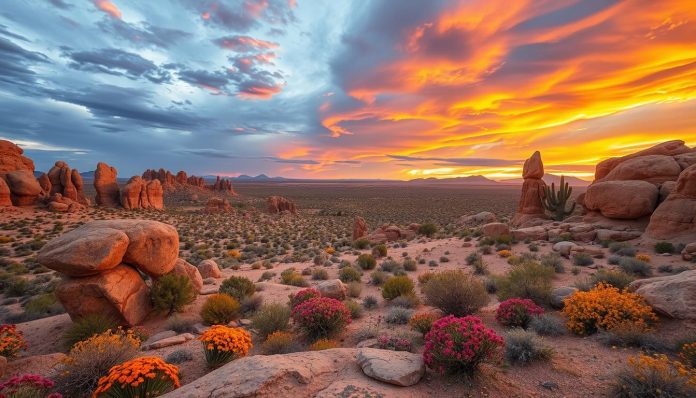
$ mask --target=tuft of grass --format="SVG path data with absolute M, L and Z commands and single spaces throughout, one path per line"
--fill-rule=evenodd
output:
M 118 322 L 114 319 L 104 314 L 92 314 L 83 317 L 74 322 L 65 332 L 63 335 L 63 342 L 65 347 L 69 349 L 77 343 L 87 339 L 97 334 L 100 334 L 110 329 L 114 329 L 118 326 Z
M 553 353 L 552 349 L 543 345 L 537 335 L 533 332 L 522 329 L 514 329 L 505 333 L 505 357 L 507 361 L 513 364 L 518 364 L 525 365 L 535 361 L 548 360 L 552 357 Z

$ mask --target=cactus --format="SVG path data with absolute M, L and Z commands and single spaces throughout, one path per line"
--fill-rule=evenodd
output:
M 566 205 L 572 193 L 572 187 L 569 187 L 569 184 L 564 181 L 564 176 L 561 176 L 560 184 L 558 192 L 556 192 L 555 183 L 551 183 L 551 187 L 546 186 L 544 189 L 545 191 L 545 196 L 543 200 L 543 205 L 546 210 L 552 213 L 552 218 L 557 221 L 561 221 L 574 212 L 576 204 L 577 203 L 573 202 L 570 210 L 566 210 Z

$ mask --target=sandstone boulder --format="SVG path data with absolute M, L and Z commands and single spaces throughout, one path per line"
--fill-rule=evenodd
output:
M 515 240 L 520 241 L 530 240 L 534 241 L 543 240 L 548 240 L 548 232 L 545 227 L 541 226 L 534 226 L 536 227 L 531 227 L 516 229 L 511 231 L 512 236 Z
M 108 316 L 122 324 L 131 326 L 139 324 L 147 316 L 151 309 L 149 291 L 146 284 L 135 269 L 126 265 L 119 265 L 114 268 L 92 276 L 77 278 L 69 278 L 61 280 L 55 290 L 55 294 L 73 321 L 88 315 L 99 314 Z
M 564 286 L 566 287 L 562 287 L 554 288 L 551 293 L 550 303 L 553 308 L 559 309 L 563 308 L 565 299 L 573 295 L 578 289 L 574 287 Z
M 345 300 L 347 291 L 346 285 L 338 279 L 323 281 L 316 286 L 317 290 L 320 292 L 322 297 L 326 297 L 335 299 L 340 300 Z
M 632 158 L 620 163 L 605 176 L 601 181 L 632 180 L 641 180 L 656 184 L 676 180 L 682 170 L 680 166 L 673 157 L 664 155 L 649 155 Z
M 368 226 L 365 220 L 361 216 L 356 216 L 354 220 L 352 239 L 354 241 L 366 236 L 368 233 Z
M 687 168 L 681 173 L 674 189 L 669 195 L 665 201 L 660 204 L 652 215 L 649 223 L 646 229 L 646 234 L 650 237 L 657 239 L 670 239 L 678 237 L 696 237 L 696 164 Z
M 681 252 L 682 259 L 686 261 L 691 261 L 696 255 L 696 242 L 692 242 L 692 243 L 687 244 Z
M 203 279 L 212 278 L 218 279 L 223 277 L 220 269 L 218 265 L 215 261 L 211 259 L 201 261 L 198 265 L 198 269 Z
M 368 376 L 377 380 L 391 384 L 405 387 L 414 385 L 418 383 L 425 373 L 425 365 L 422 356 L 408 352 L 387 350 L 371 348 L 363 348 L 358 351 L 357 360 L 364 373 Z
M 680 140 L 675 140 L 662 143 L 638 152 L 621 157 L 607 159 L 597 164 L 595 174 L 595 180 L 600 180 L 607 176 L 612 170 L 620 164 L 628 160 L 642 156 L 655 155 L 661 155 L 674 156 L 686 153 L 691 151 L 691 149 L 685 145 L 684 141 Z
M 482 232 L 484 236 L 489 238 L 496 239 L 503 235 L 510 235 L 510 230 L 507 224 L 495 222 L 496 223 L 492 223 L 486 224 L 481 227 Z
M 689 167 L 694 164 L 696 164 L 696 152 L 690 152 L 686 153 L 674 156 L 674 158 L 681 168 L 683 170 Z
M 463 216 L 458 220 L 459 224 L 466 227 L 474 227 L 494 222 L 498 222 L 495 213 L 483 211 L 476 214 Z
M 524 162 L 523 169 L 523 179 L 542 179 L 544 175 L 544 167 L 541 159 L 541 155 L 539 151 L 535 151 L 531 157 Z
M 162 186 L 159 180 L 154 180 L 149 182 L 148 182 L 145 188 L 148 204 L 149 202 L 149 208 L 160 210 L 164 210 L 164 191 Z
M 636 230 L 624 230 L 602 229 L 597 229 L 596 232 L 596 239 L 600 241 L 612 241 L 621 242 L 635 239 L 641 236 L 643 232 Z
M 658 190 L 655 185 L 645 181 L 630 180 L 628 181 L 606 181 L 594 183 L 588 187 L 584 200 L 585 207 L 590 210 L 597 211 L 604 217 L 620 219 L 636 219 L 642 217 L 648 216 L 652 213 L 656 206 L 658 198 Z
M 34 177 L 33 172 L 26 170 L 16 170 L 5 174 L 6 181 L 11 193 L 11 200 L 15 206 L 29 206 L 35 204 L 39 196 L 43 192 L 36 178 Z
M 98 162 L 94 177 L 94 186 L 97 193 L 95 201 L 97 205 L 107 207 L 118 207 L 120 204 L 120 190 L 117 181 L 117 170 L 113 167 L 108 166 L 106 163 Z
M 43 173 L 38 179 L 39 184 L 44 194 L 45 195 L 49 195 L 51 194 L 52 186 L 51 182 L 47 174 Z
M 663 183 L 662 183 L 659 188 L 659 196 L 658 203 L 662 203 L 676 187 L 676 181 L 667 181 Z
M 144 191 L 145 186 L 145 182 L 141 177 L 137 176 L 132 176 L 129 180 L 121 192 L 120 201 L 122 207 L 126 209 L 138 209 L 143 208 L 142 192 Z
M 296 214 L 296 208 L 293 202 L 284 197 L 278 196 L 272 196 L 267 199 L 268 211 L 269 213 L 274 214 L 285 213 Z
M 182 275 L 188 277 L 195 292 L 199 294 L 202 289 L 203 285 L 203 279 L 197 267 L 196 267 L 182 259 L 178 258 L 176 261 L 174 268 L 171 272 L 178 275 Z
M 232 211 L 232 206 L 228 199 L 224 198 L 214 197 L 208 200 L 206 204 L 206 212 L 225 212 Z
M 5 207 L 12 206 L 11 195 L 10 188 L 9 187 L 3 178 L 0 178 L 0 207 Z
M 33 173 L 35 169 L 33 161 L 30 158 L 23 156 L 24 151 L 18 145 L 6 140 L 0 140 L 0 176 L 12 171 L 23 170 Z
M 678 274 L 653 278 L 643 279 L 632 282 L 629 288 L 644 297 L 647 302 L 657 311 L 667 316 L 678 319 L 696 320 L 696 270 L 690 270 Z

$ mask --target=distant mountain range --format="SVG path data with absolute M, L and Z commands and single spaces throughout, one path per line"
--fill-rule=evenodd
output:
M 565 181 L 571 186 L 586 186 L 590 185 L 591 181 L 582 180 L 576 177 L 569 176 L 565 176 Z M 561 176 L 546 173 L 542 178 L 547 185 L 554 183 L 558 186 L 560 182 Z M 514 179 L 500 180 L 500 184 L 510 184 L 515 185 L 522 184 L 524 180 L 521 178 Z
M 485 177 L 481 175 L 476 175 L 474 176 L 470 176 L 438 179 L 433 177 L 429 178 L 422 178 L 410 180 L 407 182 L 417 184 L 456 184 L 479 185 L 496 185 L 500 183 Z

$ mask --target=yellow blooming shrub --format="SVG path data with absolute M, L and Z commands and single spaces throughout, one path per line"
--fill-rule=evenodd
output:
M 239 250 L 235 249 L 234 249 L 227 251 L 227 254 L 231 257 L 235 259 L 237 259 L 241 258 L 241 254 Z
M 252 342 L 250 333 L 242 328 L 232 328 L 221 325 L 214 325 L 203 333 L 199 338 L 203 344 L 206 360 L 211 367 L 216 367 L 240 357 L 246 356 L 252 347 Z
M 696 369 L 696 341 L 688 343 L 681 345 L 680 350 L 679 356 L 682 361 L 689 366 Z
M 335 249 L 335 248 L 328 246 L 325 250 L 326 253 L 330 255 L 334 254 L 336 250 Z
M 642 353 L 634 357 L 629 357 L 627 369 L 620 373 L 615 384 L 615 396 L 628 397 L 648 396 L 653 397 L 679 397 L 696 396 L 696 369 L 690 367 L 679 361 L 672 361 L 665 354 L 646 355 Z
M 336 348 L 338 347 L 338 343 L 334 340 L 333 340 L 322 338 L 323 339 L 319 339 L 309 346 L 309 350 L 312 351 L 318 351 Z
M 509 250 L 501 250 L 496 253 L 501 257 L 506 258 L 511 256 L 512 254 L 513 253 Z
M 156 357 L 140 357 L 112 367 L 107 376 L 102 377 L 99 381 L 97 390 L 93 393 L 93 398 L 104 398 L 157 397 L 178 388 L 180 384 L 177 367 L 167 363 Z
M 648 330 L 651 324 L 657 321 L 657 317 L 651 308 L 640 295 L 626 291 L 621 291 L 610 285 L 601 283 L 588 292 L 579 291 L 564 300 L 564 306 L 562 313 L 567 319 L 567 327 L 572 331 L 580 335 L 588 335 L 601 330 L 610 330 L 616 327 L 630 325 L 634 328 Z
M 651 256 L 645 253 L 637 253 L 635 257 L 637 260 L 642 261 L 646 263 L 650 263 L 651 261 Z

